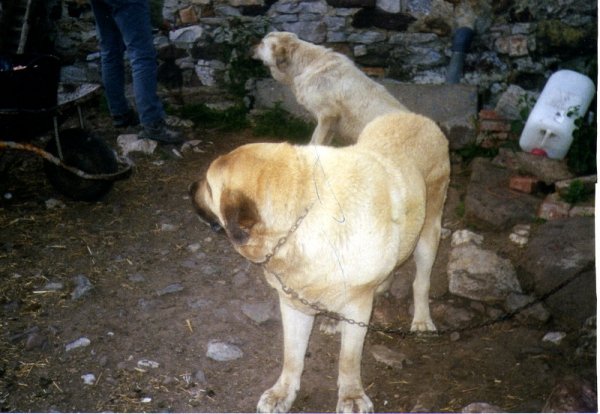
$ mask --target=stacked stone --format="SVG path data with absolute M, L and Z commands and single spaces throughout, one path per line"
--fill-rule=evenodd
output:
M 585 73 L 586 60 L 597 54 L 597 3 L 572 0 L 537 2 L 518 0 L 511 2 L 424 0 L 308 0 L 302 1 L 280 0 L 165 0 L 162 12 L 165 22 L 156 39 L 164 75 L 160 80 L 165 86 L 218 86 L 228 81 L 227 66 L 234 34 L 243 28 L 259 33 L 259 29 L 292 31 L 307 41 L 332 47 L 348 55 L 371 75 L 391 78 L 408 83 L 444 83 L 451 55 L 452 37 L 459 27 L 473 28 L 474 38 L 466 58 L 461 83 L 477 85 L 484 109 L 493 109 L 500 96 L 513 84 L 527 91 L 541 91 L 549 75 L 558 68 L 566 66 Z M 56 24 L 58 32 L 56 42 L 58 53 L 73 67 L 64 71 L 76 80 L 97 80 L 99 71 L 93 17 L 89 11 L 73 17 L 64 5 Z

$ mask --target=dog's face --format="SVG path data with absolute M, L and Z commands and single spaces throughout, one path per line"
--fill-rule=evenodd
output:
M 291 63 L 293 59 L 293 53 L 299 46 L 299 39 L 295 34 L 287 32 L 273 32 L 266 35 L 259 44 L 252 48 L 252 57 L 263 62 L 265 66 L 270 68 L 273 76 L 278 80 L 278 76 L 283 76 L 277 72 L 284 72 Z
M 236 248 L 247 244 L 253 227 L 260 219 L 256 205 L 244 191 L 235 188 L 236 174 L 229 167 L 235 164 L 236 152 L 217 158 L 210 166 L 204 178 L 190 185 L 190 196 L 195 209 L 201 220 L 207 224 L 215 231 L 224 230 L 230 240 Z

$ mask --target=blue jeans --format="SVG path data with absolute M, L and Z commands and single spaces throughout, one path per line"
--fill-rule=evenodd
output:
M 130 108 L 125 96 L 124 54 L 126 50 L 131 63 L 135 100 L 140 119 L 141 125 L 150 125 L 165 118 L 165 113 L 161 102 L 157 95 L 157 69 L 156 50 L 153 43 L 153 39 L 149 0 L 90 0 L 96 22 L 101 52 L 102 76 L 111 115 L 122 115 L 128 112 Z

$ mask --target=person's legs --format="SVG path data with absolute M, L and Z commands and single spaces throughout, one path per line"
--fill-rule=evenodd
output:
M 156 50 L 153 43 L 153 36 L 151 23 L 150 6 L 148 0 L 104 0 L 113 7 L 112 15 L 116 24 L 119 28 L 132 66 L 134 91 L 137 106 L 141 123 L 146 126 L 154 124 L 164 119 L 165 115 L 162 104 L 156 93 L 157 85 L 157 71 Z
M 102 77 L 109 108 L 112 116 L 117 117 L 126 114 L 130 111 L 130 107 L 126 99 L 124 89 L 125 82 L 123 56 L 125 48 L 120 32 L 112 16 L 112 8 L 102 0 L 90 0 L 96 22 L 101 51 Z

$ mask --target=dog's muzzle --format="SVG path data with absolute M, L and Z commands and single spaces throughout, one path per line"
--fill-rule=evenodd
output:
M 223 232 L 223 227 L 216 221 L 212 221 L 208 223 L 208 224 L 213 232 L 219 233 Z

